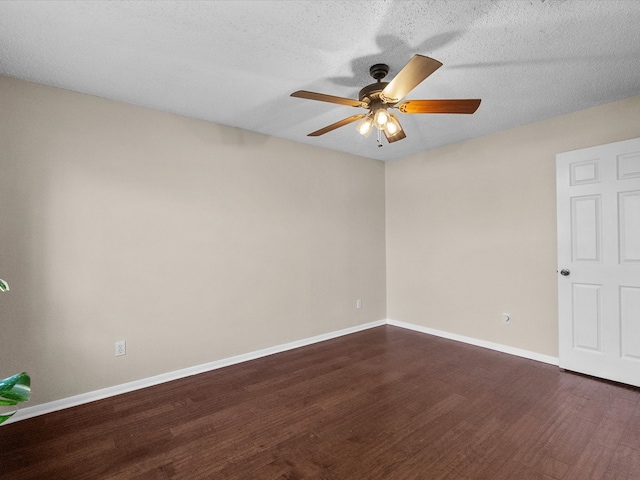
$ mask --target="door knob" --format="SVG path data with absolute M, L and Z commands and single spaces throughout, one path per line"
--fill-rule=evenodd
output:
M 562 269 L 560 272 L 561 275 L 565 276 L 569 276 L 570 274 L 570 270 L 566 269 Z

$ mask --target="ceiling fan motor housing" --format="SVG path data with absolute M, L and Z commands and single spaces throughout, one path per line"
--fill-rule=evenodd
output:
M 359 91 L 359 100 L 365 103 L 370 106 L 373 102 L 379 100 L 380 94 L 384 88 L 388 85 L 389 82 L 379 82 L 368 85 Z

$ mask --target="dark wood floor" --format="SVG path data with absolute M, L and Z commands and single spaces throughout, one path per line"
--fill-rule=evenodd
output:
M 471 479 L 512 480 L 543 479 L 640 479 L 640 390 L 561 371 L 556 367 L 389 326 L 385 326 L 223 369 L 0 427 L 0 477 L 4 479 L 336 479 Z

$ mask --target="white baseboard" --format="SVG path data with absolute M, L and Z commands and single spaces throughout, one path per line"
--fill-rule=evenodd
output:
M 5 425 L 14 422 L 80 405 L 167 382 L 206 372 L 290 350 L 387 324 L 386 320 L 380 320 L 307 338 L 212 362 L 162 374 L 155 376 L 114 386 L 34 406 L 22 408 L 12 417 L 4 423 Z
M 4 424 L 6 424 L 80 405 L 148 387 L 256 359 L 324 341 L 387 324 L 394 326 L 428 334 L 477 346 L 554 365 L 559 365 L 558 358 L 508 346 L 476 339 L 417 325 L 386 319 L 372 322 L 311 337 L 212 362 L 162 374 L 58 400 L 21 409 Z
M 448 332 L 408 323 L 387 319 L 387 324 L 444 338 L 469 344 L 533 360 L 557 366 L 559 365 L 559 358 L 546 355 L 518 348 L 464 336 Z

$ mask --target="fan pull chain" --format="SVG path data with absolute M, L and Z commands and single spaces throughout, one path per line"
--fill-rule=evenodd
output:
M 381 141 L 381 130 L 379 129 L 377 129 L 377 139 L 378 147 L 382 147 L 383 145 Z

